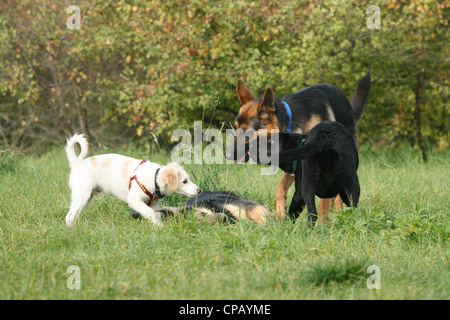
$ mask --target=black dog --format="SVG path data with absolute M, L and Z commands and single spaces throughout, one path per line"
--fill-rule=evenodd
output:
M 315 205 L 315 196 L 322 198 L 330 198 L 339 194 L 346 205 L 356 207 L 358 203 L 360 194 L 360 187 L 357 174 L 358 162 L 358 154 L 354 138 L 345 126 L 337 122 L 324 121 L 312 128 L 308 135 L 281 133 L 273 134 L 263 140 L 261 136 L 253 140 L 253 144 L 258 142 L 260 148 L 262 143 L 267 143 L 267 153 L 271 160 L 271 164 L 278 166 L 287 173 L 295 174 L 295 182 L 296 190 L 288 214 L 296 219 L 306 204 L 308 211 L 308 221 L 313 224 L 317 221 L 317 213 Z M 271 154 L 270 147 L 278 141 L 279 154 Z M 260 156 L 251 151 L 250 156 L 256 162 L 261 163 Z M 250 150 L 255 150 L 251 145 Z

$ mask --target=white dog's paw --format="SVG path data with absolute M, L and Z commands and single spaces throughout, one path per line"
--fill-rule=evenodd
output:
M 75 220 L 73 216 L 69 214 L 68 214 L 65 219 L 66 225 L 66 226 L 70 227 L 74 225 Z
M 153 219 L 155 220 L 151 219 L 153 220 L 150 220 L 151 224 L 156 227 L 161 228 L 163 227 L 163 224 L 161 220 Z

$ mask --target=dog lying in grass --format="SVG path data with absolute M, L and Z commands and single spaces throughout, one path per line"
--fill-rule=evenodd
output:
M 271 134 L 262 139 L 262 136 L 254 139 L 250 144 L 250 150 L 259 150 L 254 144 L 268 143 L 266 149 L 271 160 L 270 164 L 279 166 L 284 171 L 295 175 L 295 185 L 296 189 L 289 210 L 289 215 L 296 219 L 306 204 L 308 212 L 308 221 L 313 225 L 317 219 L 317 213 L 315 203 L 315 196 L 322 198 L 330 198 L 340 195 L 344 203 L 348 206 L 357 206 L 360 194 L 360 187 L 357 174 L 358 162 L 358 156 L 356 144 L 352 136 L 345 126 L 337 122 L 324 121 L 312 128 L 308 135 L 299 134 L 279 133 Z M 250 156 L 255 162 L 262 163 L 258 152 L 251 152 Z M 271 145 L 278 143 L 278 154 L 271 154 Z M 319 222 L 328 222 L 328 215 L 324 220 Z
M 71 170 L 69 178 L 69 185 L 72 192 L 70 209 L 66 217 L 66 225 L 72 226 L 76 220 L 88 204 L 94 192 L 101 192 L 112 195 L 125 202 L 142 217 L 149 220 L 156 225 L 161 225 L 161 214 L 155 210 L 159 205 L 159 199 L 166 195 L 175 194 L 180 194 L 192 197 L 201 192 L 198 186 L 191 182 L 187 173 L 180 165 L 173 163 L 164 166 L 145 160 L 140 160 L 117 154 L 103 154 L 84 159 L 88 151 L 88 143 L 85 135 L 76 134 L 67 141 L 66 152 Z M 78 157 L 75 152 L 75 144 L 80 144 L 81 151 Z
M 239 196 L 231 192 L 225 191 L 205 191 L 192 198 L 190 198 L 185 206 L 177 207 L 161 207 L 156 210 L 166 216 L 176 215 L 193 212 L 196 217 L 218 223 L 234 222 L 239 219 L 250 220 L 254 221 L 259 224 L 265 223 L 267 218 L 273 216 L 268 207 L 259 203 Z M 132 216 L 137 219 L 138 215 L 135 214 Z

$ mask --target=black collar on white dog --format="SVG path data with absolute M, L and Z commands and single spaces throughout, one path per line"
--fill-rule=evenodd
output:
M 155 194 L 157 198 L 162 198 L 165 196 L 161 194 L 159 186 L 157 183 L 157 178 L 160 168 L 158 168 L 155 173 Z

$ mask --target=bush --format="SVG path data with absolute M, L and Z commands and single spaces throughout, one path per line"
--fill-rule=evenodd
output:
M 21 159 L 22 155 L 22 154 L 19 153 L 12 150 L 0 150 L 0 175 L 8 173 L 15 173 Z
M 0 70 L 0 103 L 2 110 L 0 121 L 3 143 L 15 147 L 28 147 L 38 144 L 60 143 L 64 136 L 80 129 L 96 138 L 116 140 L 131 138 L 150 147 L 154 136 L 169 142 L 170 133 L 176 128 L 192 128 L 193 120 L 202 120 L 217 127 L 232 125 L 238 109 L 235 88 L 237 78 L 243 78 L 255 93 L 260 94 L 265 87 L 272 86 L 279 97 L 317 83 L 337 84 L 350 98 L 358 81 L 370 68 L 373 79 L 373 88 L 359 128 L 362 145 L 369 142 L 380 146 L 393 144 L 402 139 L 426 147 L 448 148 L 449 144 L 448 97 L 450 92 L 448 48 L 449 4 L 424 0 L 414 3 L 406 1 L 391 0 L 386 3 L 331 1 L 223 2 L 185 1 L 99 1 L 81 2 L 81 29 L 68 30 L 66 8 L 61 2 L 7 1 L 0 3 Z M 381 13 L 381 29 L 368 29 L 366 23 L 368 17 L 367 6 L 378 3 Z

